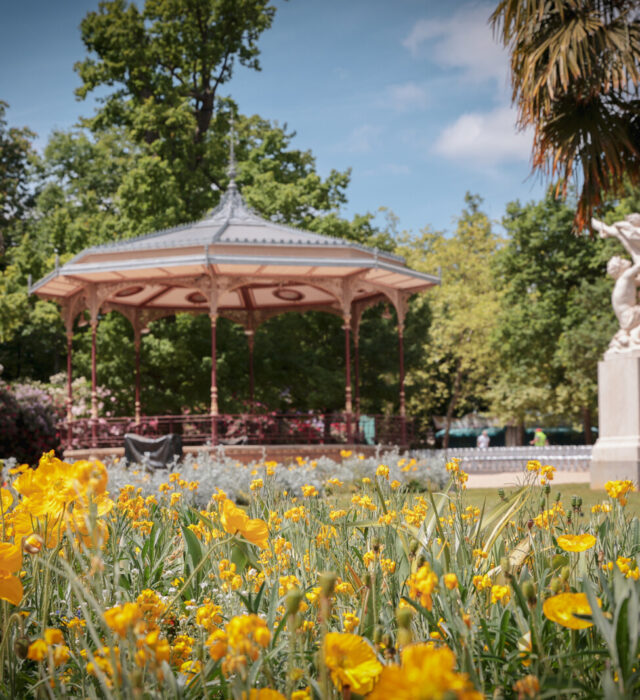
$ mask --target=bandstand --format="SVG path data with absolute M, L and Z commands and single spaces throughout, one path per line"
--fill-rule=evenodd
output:
M 270 444 L 292 441 L 269 420 L 256 416 L 244 422 L 245 435 L 230 433 L 228 417 L 219 414 L 216 375 L 216 322 L 220 316 L 242 325 L 249 344 L 250 396 L 253 400 L 253 347 L 256 328 L 271 317 L 288 311 L 322 311 L 342 317 L 345 341 L 345 413 L 330 418 L 341 423 L 346 443 L 352 443 L 359 426 L 359 384 L 358 331 L 364 309 L 381 302 L 391 303 L 396 310 L 399 348 L 399 417 L 385 417 L 397 425 L 396 442 L 407 443 L 407 423 L 405 405 L 403 332 L 409 297 L 440 282 L 438 277 L 409 269 L 402 257 L 341 239 L 305 231 L 262 218 L 246 205 L 235 181 L 235 168 L 230 166 L 230 182 L 217 207 L 200 221 L 131 239 L 88 248 L 34 284 L 29 291 L 60 304 L 67 337 L 67 408 L 64 429 L 67 450 L 110 448 L 121 443 L 123 432 L 148 433 L 181 432 L 185 444 L 198 445 L 234 442 Z M 143 416 L 141 405 L 140 366 L 141 337 L 153 321 L 182 312 L 208 314 L 211 322 L 211 381 L 209 414 L 197 416 Z M 135 349 L 135 415 L 118 419 L 98 418 L 97 331 L 100 314 L 118 311 L 132 323 Z M 91 419 L 73 420 L 71 383 L 73 323 L 87 310 L 91 332 Z M 329 431 L 315 427 L 316 440 L 322 442 Z M 351 343 L 354 349 L 354 393 L 352 397 Z M 309 417 L 305 427 L 310 428 L 319 417 Z M 298 426 L 307 419 L 297 416 Z

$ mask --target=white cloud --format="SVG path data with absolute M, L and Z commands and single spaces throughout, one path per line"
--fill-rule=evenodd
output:
M 442 67 L 460 69 L 465 77 L 471 80 L 482 80 L 493 79 L 506 89 L 507 85 L 508 56 L 506 51 L 494 40 L 492 30 L 488 23 L 488 19 L 495 6 L 490 4 L 473 4 L 460 7 L 453 15 L 444 19 L 422 19 L 417 21 L 402 43 L 415 57 L 427 56 Z
M 443 130 L 434 147 L 435 152 L 447 158 L 458 160 L 468 160 L 478 164 L 493 166 L 501 163 L 528 160 L 530 156 L 532 143 L 532 131 L 520 132 L 516 130 L 516 111 L 508 107 L 499 107 L 489 112 L 474 112 L 462 115 L 452 124 Z
M 387 87 L 388 102 L 397 112 L 404 112 L 423 109 L 427 106 L 427 91 L 425 87 L 414 82 L 407 82 L 407 83 L 391 85 Z
M 356 153 L 367 153 L 373 150 L 377 144 L 382 130 L 380 127 L 369 124 L 364 124 L 353 129 L 347 138 L 346 143 L 342 146 L 347 152 Z

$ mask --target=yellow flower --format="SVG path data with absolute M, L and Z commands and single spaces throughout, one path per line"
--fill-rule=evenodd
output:
M 541 482 L 543 486 L 549 481 L 553 480 L 554 477 L 555 467 L 548 465 L 546 465 L 541 468 L 540 472 Z
M 422 643 L 406 646 L 402 651 L 401 666 L 395 665 L 385 666 L 379 680 L 372 693 L 368 696 L 368 700 L 387 700 L 391 697 L 395 700 L 440 700 L 446 696 L 460 700 L 482 700 L 482 694 L 474 690 L 466 674 L 457 673 L 454 669 L 455 665 L 455 657 L 452 651 L 446 647 L 434 648 L 431 644 Z
M 0 542 L 0 599 L 6 600 L 14 605 L 19 605 L 23 595 L 23 586 L 19 578 L 13 575 L 21 569 L 22 565 L 22 552 L 20 547 L 7 542 Z
M 37 661 L 41 661 L 46 658 L 47 652 L 47 644 L 44 639 L 37 639 L 29 645 L 27 654 L 27 658 L 31 660 Z
M 253 480 L 250 485 L 250 490 L 254 491 L 262 489 L 264 486 L 264 482 L 262 478 L 258 478 L 258 479 Z
M 430 611 L 432 607 L 432 600 L 431 595 L 438 583 L 437 575 L 431 569 L 427 563 L 420 567 L 416 573 L 412 574 L 406 582 L 409 587 L 409 596 L 420 603 L 424 607 Z
M 343 615 L 343 623 L 344 631 L 348 633 L 353 632 L 354 629 L 356 629 L 360 622 L 360 619 L 353 613 L 348 612 Z
M 493 585 L 491 589 L 491 603 L 495 604 L 500 601 L 505 604 L 509 601 L 510 595 L 509 588 L 506 586 L 497 585 Z
M 388 480 L 389 476 L 389 468 L 387 465 L 381 464 L 377 467 L 376 472 L 376 476 L 380 476 Z
M 136 603 L 125 603 L 121 606 L 115 606 L 105 611 L 103 616 L 108 627 L 115 632 L 118 636 L 123 637 L 127 636 L 127 632 L 142 616 L 142 612 Z
M 228 640 L 227 635 L 223 630 L 218 629 L 211 634 L 206 641 L 205 645 L 208 649 L 210 656 L 216 661 L 221 659 L 227 654 L 228 646 Z
M 448 573 L 444 575 L 444 583 L 447 589 L 452 590 L 458 587 L 458 581 L 457 577 L 455 573 Z
M 64 638 L 61 631 L 56 628 L 46 628 L 44 638 L 47 645 L 57 645 L 64 644 Z
M 634 578 L 634 580 L 638 580 L 639 576 L 639 571 L 637 561 L 634 559 L 619 556 L 616 561 L 616 564 L 621 572 L 627 578 Z
M 366 640 L 355 634 L 330 632 L 326 635 L 324 643 L 324 657 L 325 663 L 330 672 L 333 683 L 340 689 L 348 686 L 352 692 L 361 695 L 371 692 L 374 684 L 382 670 L 382 665 L 378 660 L 374 651 Z
M 592 611 L 585 593 L 561 593 L 546 600 L 543 605 L 543 612 L 548 619 L 571 629 L 585 629 L 592 626 L 592 622 L 575 617 L 574 614 L 583 615 L 591 615 Z
M 586 534 L 574 535 L 562 535 L 557 538 L 557 543 L 563 550 L 571 552 L 583 552 L 593 547 L 596 543 L 596 539 L 593 535 L 584 533 Z
M 312 485 L 303 485 L 301 489 L 303 497 L 307 498 L 314 497 L 318 495 L 318 491 L 316 487 Z
M 490 577 L 486 574 L 484 575 L 477 575 L 473 577 L 472 582 L 474 586 L 480 591 L 492 587 L 492 581 Z
M 251 689 L 247 695 L 247 691 L 243 691 L 242 696 L 242 700 L 286 700 L 286 697 L 278 691 L 266 688 L 260 689 Z
M 540 690 L 540 686 L 538 678 L 533 675 L 528 675 L 517 681 L 513 686 L 514 691 L 518 693 L 518 700 L 523 700 L 526 698 L 537 698 Z
M 627 493 L 635 491 L 635 488 L 633 482 L 629 480 L 618 480 L 614 481 L 608 481 L 605 485 L 605 489 L 610 497 L 618 500 L 621 505 L 626 505 L 626 497 Z
M 268 527 L 265 521 L 258 519 L 250 519 L 244 511 L 228 499 L 222 501 L 220 520 L 222 525 L 226 532 L 233 535 L 238 534 L 242 535 L 248 541 L 263 549 L 268 548 Z

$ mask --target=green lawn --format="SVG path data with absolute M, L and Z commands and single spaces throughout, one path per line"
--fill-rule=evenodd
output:
M 559 484 L 551 488 L 550 498 L 554 501 L 559 491 L 565 509 L 571 505 L 571 500 L 574 495 L 582 498 L 583 510 L 586 515 L 594 504 L 610 500 L 605 490 L 591 490 L 589 484 L 581 483 L 574 484 Z M 490 508 L 500 501 L 497 488 L 475 488 L 467 490 L 465 497 L 469 504 L 481 506 L 486 499 L 486 507 Z M 640 493 L 633 493 L 628 495 L 628 511 L 640 517 Z M 507 497 L 515 491 L 515 487 L 504 488 Z

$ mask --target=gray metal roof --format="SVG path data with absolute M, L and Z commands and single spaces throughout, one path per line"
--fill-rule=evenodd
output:
M 98 253 L 131 252 L 142 250 L 191 246 L 204 246 L 220 244 L 267 246 L 300 246 L 354 248 L 398 262 L 405 262 L 403 257 L 386 252 L 377 251 L 357 243 L 334 237 L 302 230 L 283 224 L 270 221 L 261 217 L 246 204 L 236 185 L 232 179 L 228 188 L 222 197 L 219 204 L 202 220 L 129 239 L 117 241 L 85 249 L 70 262 L 80 262 L 85 255 Z

